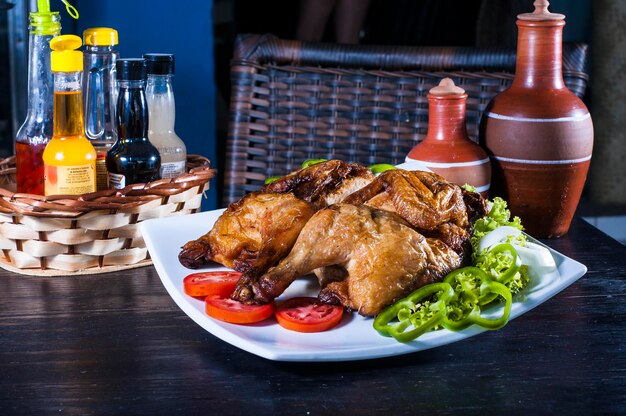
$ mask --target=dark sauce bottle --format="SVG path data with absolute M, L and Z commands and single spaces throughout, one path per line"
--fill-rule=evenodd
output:
M 109 180 L 109 188 L 119 189 L 134 183 L 145 183 L 159 179 L 160 163 L 159 151 L 151 144 L 148 138 L 148 111 L 145 93 L 145 89 L 147 74 L 146 62 L 142 59 L 120 59 L 116 61 L 117 79 L 119 90 L 116 110 L 116 121 L 118 137 L 114 145 L 107 151 L 106 164 Z

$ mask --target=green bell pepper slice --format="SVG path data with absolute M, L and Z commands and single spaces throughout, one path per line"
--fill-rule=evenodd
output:
M 509 289 L 502 284 L 494 281 L 484 281 L 480 286 L 479 293 L 480 297 L 486 297 L 491 294 L 495 294 L 501 296 L 505 301 L 503 313 L 500 317 L 493 319 L 481 316 L 481 310 L 479 304 L 475 304 L 470 313 L 460 320 L 452 320 L 447 314 L 442 323 L 443 327 L 449 330 L 456 331 L 462 330 L 474 324 L 479 326 L 484 329 L 493 330 L 501 328 L 508 322 L 510 315 L 512 303 L 512 295 Z
M 495 277 L 495 280 L 500 283 L 505 284 L 509 282 L 519 271 L 521 266 L 521 261 L 515 249 L 512 244 L 506 243 L 502 243 L 493 247 L 488 251 L 488 255 L 496 255 L 502 253 L 507 253 L 511 255 L 512 259 L 512 263 L 510 267 L 503 271 L 500 275 Z
M 489 265 L 490 270 L 492 271 L 491 279 L 508 286 L 512 282 L 521 269 L 521 261 L 514 246 L 508 243 L 501 243 L 492 247 L 482 256 Z M 502 271 L 498 266 L 499 259 L 498 255 L 502 253 L 507 253 L 511 258 L 511 265 Z M 493 293 L 482 298 L 480 304 L 481 306 L 492 302 L 497 296 L 497 294 Z M 500 270 L 500 274 L 496 274 L 495 270 Z M 489 262 L 496 262 L 493 264 L 489 264 Z
M 490 282 L 491 280 L 485 271 L 475 266 L 469 266 L 455 270 L 444 277 L 444 282 L 449 283 L 453 288 L 456 293 L 449 303 L 457 302 L 460 300 L 460 296 L 463 295 L 464 299 L 463 299 L 466 303 L 477 304 L 481 305 L 485 304 L 483 299 L 479 294 L 480 285 L 485 282 Z M 458 279 L 464 275 L 470 277 L 465 279 Z
M 319 163 L 322 163 L 327 161 L 327 159 L 308 159 L 303 162 L 301 168 L 303 169 Z
M 281 176 L 273 176 L 265 179 L 264 184 L 270 184 L 276 181 L 281 178 L 283 177 Z
M 405 298 L 398 301 L 384 310 L 375 318 L 373 326 L 382 336 L 391 336 L 401 342 L 408 342 L 413 340 L 440 324 L 441 324 L 447 315 L 447 302 L 453 297 L 454 292 L 449 283 L 441 282 L 425 286 L 415 291 Z M 434 314 L 424 322 L 420 322 L 412 318 L 415 312 L 418 308 L 418 304 L 426 298 L 439 293 L 437 301 L 430 305 L 430 309 L 434 311 Z M 407 330 L 412 325 L 413 329 Z M 391 322 L 397 319 L 397 322 Z
M 374 174 L 379 174 L 389 170 L 394 170 L 398 169 L 394 166 L 389 164 L 376 164 L 369 166 L 369 168 Z

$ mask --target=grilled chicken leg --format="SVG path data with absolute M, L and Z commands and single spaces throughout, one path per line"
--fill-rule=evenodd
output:
M 243 274 L 232 298 L 249 303 L 266 303 L 278 296 L 299 276 L 314 272 L 318 277 L 321 286 L 320 299 L 329 303 L 339 303 L 364 315 L 375 315 L 388 305 L 424 285 L 437 281 L 461 264 L 461 257 L 440 240 L 426 238 L 413 229 L 410 225 L 396 214 L 367 206 L 357 206 L 346 204 L 336 204 L 317 212 L 305 225 L 289 255 L 259 278 Z
M 230 205 L 217 221 L 210 232 L 196 240 L 190 241 L 183 246 L 178 258 L 185 267 L 196 268 L 213 261 L 242 272 L 257 270 L 263 272 L 276 263 L 289 252 L 302 228 L 315 211 L 311 205 L 289 193 L 282 194 L 268 193 L 250 193 L 239 201 Z

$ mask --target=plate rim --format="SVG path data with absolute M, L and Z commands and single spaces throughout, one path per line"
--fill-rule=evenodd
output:
M 309 350 L 291 349 L 280 347 L 268 348 L 265 344 L 241 337 L 227 328 L 237 328 L 241 326 L 216 321 L 199 311 L 191 301 L 200 301 L 190 297 L 176 287 L 157 248 L 159 243 L 155 240 L 158 229 L 182 223 L 193 223 L 205 217 L 217 217 L 226 209 L 219 209 L 181 216 L 152 219 L 141 222 L 139 226 L 161 282 L 170 296 L 178 307 L 199 326 L 221 340 L 250 353 L 274 361 L 315 362 L 352 361 L 381 358 L 416 352 L 445 345 L 466 339 L 486 331 L 481 328 L 473 326 L 462 331 L 454 332 L 443 329 L 424 336 L 419 340 L 404 344 L 389 338 L 389 343 L 377 344 L 367 347 L 351 347 L 331 351 L 323 350 L 313 353 Z M 532 298 L 532 291 L 526 300 L 514 303 L 511 312 L 511 320 L 523 315 L 556 295 L 585 275 L 588 269 L 585 265 L 555 250 L 531 237 L 532 241 L 540 244 L 548 249 L 557 263 L 559 277 L 557 282 L 550 284 L 546 294 L 537 299 Z M 562 276 L 562 269 L 573 270 L 569 276 Z M 187 269 L 189 274 L 202 271 L 207 269 Z M 174 261 L 178 261 L 176 252 Z M 372 333 L 378 335 L 372 327 Z

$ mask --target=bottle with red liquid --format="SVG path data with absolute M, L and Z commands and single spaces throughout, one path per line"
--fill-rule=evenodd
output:
M 17 192 L 44 195 L 44 171 L 42 155 L 45 148 L 53 133 L 53 78 L 50 68 L 50 40 L 59 34 L 61 29 L 59 12 L 51 12 L 49 6 L 46 2 L 39 2 L 39 11 L 30 13 L 29 43 L 28 86 L 27 117 L 17 133 L 15 143 Z

